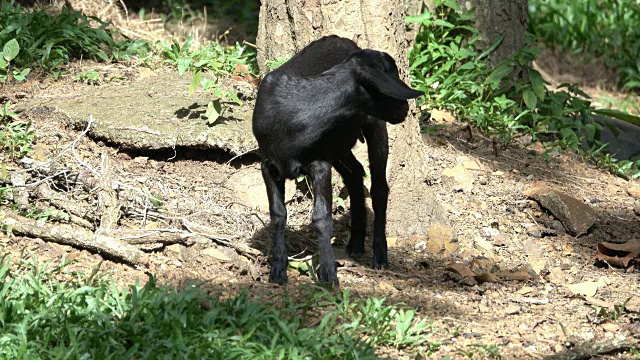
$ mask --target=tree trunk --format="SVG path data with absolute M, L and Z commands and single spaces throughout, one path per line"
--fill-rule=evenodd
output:
M 504 35 L 504 39 L 500 45 L 490 56 L 490 65 L 494 65 L 509 56 L 521 49 L 525 44 L 525 36 L 527 29 L 527 24 L 528 0 L 471 0 L 464 3 L 470 7 L 468 9 L 475 7 L 476 26 L 480 32 L 487 45 L 491 44 L 499 35 Z
M 389 53 L 397 61 L 401 77 L 408 83 L 408 61 L 407 57 L 408 43 L 405 32 L 403 1 L 391 0 L 359 1 L 351 0 L 263 0 L 260 12 L 257 42 L 258 50 L 258 63 L 263 71 L 267 59 L 276 59 L 280 57 L 290 57 L 309 43 L 325 35 L 335 34 L 353 40 L 362 48 L 369 48 Z M 425 182 L 427 166 L 426 149 L 421 136 L 413 102 L 410 114 L 404 123 L 397 125 L 388 125 L 390 144 L 390 151 L 387 175 L 390 188 L 387 229 L 387 235 L 404 237 L 415 234 L 426 234 L 428 225 L 433 222 L 446 223 L 444 211 Z M 356 156 L 362 161 L 364 152 L 357 149 Z

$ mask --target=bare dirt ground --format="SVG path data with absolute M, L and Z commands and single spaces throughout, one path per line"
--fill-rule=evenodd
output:
M 370 254 L 354 262 L 344 255 L 344 245 L 348 239 L 348 211 L 334 203 L 335 251 L 338 257 L 341 287 L 359 297 L 378 296 L 416 308 L 435 325 L 432 340 L 443 344 L 433 357 L 467 358 L 467 352 L 476 357 L 488 356 L 489 345 L 499 345 L 499 353 L 506 359 L 540 359 L 555 354 L 566 354 L 578 344 L 628 340 L 640 337 L 640 273 L 633 267 L 625 271 L 595 261 L 596 245 L 602 241 L 621 243 L 636 239 L 640 232 L 639 185 L 613 176 L 570 153 L 555 154 L 550 162 L 544 160 L 536 147 L 525 148 L 518 143 L 495 154 L 491 142 L 457 122 L 442 120 L 441 129 L 424 136 L 430 167 L 426 190 L 434 192 L 448 212 L 455 238 L 445 240 L 454 247 L 435 251 L 427 237 L 389 238 L 390 270 L 375 271 L 369 268 Z M 75 140 L 77 153 L 86 164 L 100 164 L 101 153 L 109 154 L 114 177 L 129 185 L 157 195 L 163 202 L 160 216 L 146 216 L 143 208 L 128 209 L 120 222 L 119 228 L 173 228 L 180 217 L 209 227 L 235 244 L 245 244 L 269 254 L 268 213 L 246 207 L 238 197 L 230 180 L 238 173 L 258 166 L 255 155 L 235 159 L 223 152 L 178 149 L 145 153 L 125 151 L 80 135 L 81 131 L 69 128 L 53 116 L 34 116 L 28 112 L 21 115 L 32 120 L 38 138 L 32 157 L 41 162 L 53 159 Z M 193 280 L 204 280 L 212 295 L 226 297 L 245 291 L 266 301 L 278 302 L 285 289 L 267 283 L 268 267 L 264 256 L 239 256 L 223 244 L 197 242 L 188 247 L 180 244 L 150 248 L 148 268 L 137 268 L 107 259 L 101 267 L 108 269 L 121 286 L 146 281 L 148 274 L 155 274 L 162 283 L 183 286 Z M 567 234 L 552 215 L 522 193 L 540 181 L 589 205 L 599 218 L 587 234 L 576 237 Z M 0 250 L 17 256 L 25 249 L 40 261 L 72 257 L 73 267 L 89 272 L 103 259 L 100 255 L 37 239 L 22 237 L 1 237 Z M 290 254 L 315 252 L 315 236 L 310 226 L 311 197 L 301 182 L 288 205 L 289 214 L 287 238 Z M 505 270 L 520 270 L 523 279 L 494 282 L 474 282 L 446 270 L 449 263 L 463 263 L 474 269 L 481 267 Z M 21 98 L 88 85 L 64 81 L 44 80 L 2 90 L 19 104 Z M 289 294 L 300 292 L 312 283 L 309 277 L 290 269 Z M 597 318 L 595 308 L 620 305 L 630 298 L 626 311 L 614 319 Z M 444 176 L 442 172 L 460 165 L 465 176 L 464 189 Z M 533 236 L 528 230 L 534 225 L 554 230 L 544 237 Z M 598 359 L 634 358 L 624 349 Z M 408 358 L 410 354 L 389 350 L 380 354 L 394 358 Z M 59 161 L 76 162 L 68 153 Z M 335 186 L 336 195 L 344 190 L 338 181 Z

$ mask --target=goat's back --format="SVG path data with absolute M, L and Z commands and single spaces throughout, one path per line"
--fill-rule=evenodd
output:
M 348 39 L 339 37 L 335 35 L 330 35 L 321 38 L 312 42 L 277 69 L 291 75 L 304 77 L 317 75 L 348 59 L 352 54 L 361 50 L 353 41 Z

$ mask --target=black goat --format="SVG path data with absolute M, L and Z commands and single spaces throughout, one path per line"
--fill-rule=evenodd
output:
M 266 75 L 260 84 L 253 116 L 253 132 L 258 142 L 262 158 L 262 173 L 267 189 L 271 222 L 273 229 L 273 250 L 269 280 L 274 283 L 287 283 L 287 254 L 284 238 L 284 231 L 287 215 L 284 199 L 285 178 L 293 179 L 302 174 L 310 176 L 314 195 L 313 224 L 319 234 L 320 268 L 317 276 L 321 282 L 329 282 L 338 285 L 335 261 L 330 242 L 333 228 L 331 209 L 332 201 L 331 166 L 335 167 L 345 181 L 351 200 L 351 237 L 346 248 L 351 256 L 360 258 L 364 253 L 364 241 L 366 233 L 366 218 L 363 180 L 364 169 L 351 151 L 361 134 L 367 142 L 372 182 L 371 192 L 374 212 L 373 267 L 379 269 L 388 265 L 385 229 L 388 188 L 386 180 L 386 166 L 388 154 L 388 137 L 385 121 L 394 124 L 403 122 L 408 112 L 407 100 L 424 94 L 405 85 L 400 79 L 395 61 L 387 53 L 359 48 L 353 41 L 335 36 L 328 36 L 312 42 L 279 68 Z

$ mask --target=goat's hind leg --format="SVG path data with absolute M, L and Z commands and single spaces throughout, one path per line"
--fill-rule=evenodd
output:
M 331 210 L 332 200 L 331 177 L 331 166 L 328 162 L 322 161 L 318 161 L 311 163 L 308 167 L 308 173 L 311 178 L 314 197 L 314 205 L 312 219 L 313 224 L 318 233 L 319 239 L 319 247 L 320 267 L 318 273 L 318 279 L 320 283 L 329 283 L 337 286 L 339 283 L 337 273 L 335 258 L 331 246 L 331 238 L 333 230 L 333 223 Z
M 351 231 L 351 236 L 347 245 L 347 251 L 349 255 L 356 258 L 364 256 L 364 242 L 366 235 L 366 216 L 364 192 L 363 178 L 364 174 L 364 169 L 360 162 L 355 157 L 351 151 L 349 154 L 338 159 L 333 164 L 335 168 L 342 177 L 349 193 L 350 201 Z
M 284 197 L 285 183 L 284 179 L 277 179 L 274 173 L 275 169 L 270 169 L 268 161 L 263 161 L 261 165 L 262 174 L 266 187 L 268 197 L 270 216 L 272 231 L 272 250 L 271 267 L 269 277 L 269 282 L 274 283 L 283 284 L 287 284 L 287 253 L 284 236 L 284 231 L 286 223 L 287 213 L 286 207 L 284 203 Z
M 388 135 L 385 122 L 377 119 L 369 118 L 363 127 L 363 134 L 366 140 L 370 165 L 371 177 L 371 195 L 374 214 L 373 255 L 372 267 L 375 269 L 380 269 L 388 267 L 387 245 L 386 234 L 386 215 L 389 189 L 386 179 L 386 171 L 388 156 Z

